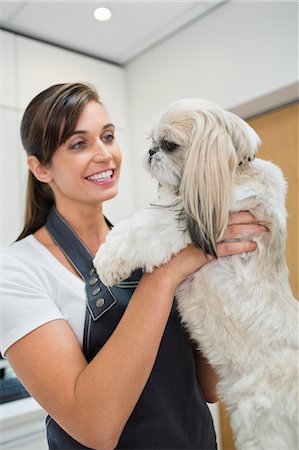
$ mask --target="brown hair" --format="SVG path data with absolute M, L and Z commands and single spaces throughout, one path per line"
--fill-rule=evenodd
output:
M 81 113 L 84 107 L 88 101 L 94 100 L 101 104 L 98 94 L 93 86 L 83 83 L 68 83 L 54 85 L 37 95 L 29 104 L 24 113 L 21 124 L 21 139 L 28 156 L 33 155 L 38 159 L 41 164 L 45 165 L 49 164 L 54 153 L 72 134 Z M 29 170 L 27 187 L 25 217 L 23 230 L 17 240 L 19 240 L 36 231 L 43 226 L 51 206 L 55 200 L 51 188 L 45 183 L 39 182 Z

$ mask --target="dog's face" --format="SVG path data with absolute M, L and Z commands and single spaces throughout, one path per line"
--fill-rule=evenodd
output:
M 243 167 L 253 160 L 259 143 L 259 138 L 252 128 L 245 122 L 235 115 L 204 99 L 183 99 L 175 102 L 161 111 L 155 118 L 151 134 L 152 145 L 145 157 L 146 168 L 155 179 L 163 186 L 174 192 L 178 191 L 182 178 L 187 158 L 190 154 L 192 144 L 196 143 L 195 151 L 199 154 L 203 146 L 210 145 L 208 141 L 214 140 L 214 147 L 218 145 L 217 138 L 222 136 L 230 139 L 234 147 L 238 165 Z M 215 157 L 212 147 L 208 159 Z M 223 152 L 227 151 L 224 147 Z
M 237 116 L 208 101 L 201 99 L 184 99 L 175 102 L 161 111 L 155 119 L 151 135 L 152 143 L 150 150 L 146 153 L 146 168 L 158 182 L 162 186 L 175 195 L 180 197 L 183 202 L 188 230 L 193 242 L 208 253 L 215 255 L 216 242 L 224 230 L 228 217 L 231 193 L 235 171 L 238 167 L 242 168 L 250 163 L 254 158 L 260 141 L 258 136 L 250 126 Z
M 178 194 L 192 135 L 195 124 L 191 109 L 187 112 L 178 105 L 173 104 L 172 107 L 163 109 L 155 119 L 151 134 L 152 141 L 150 150 L 145 154 L 145 162 L 146 168 L 154 178 L 158 181 L 161 186 L 165 187 L 173 193 Z

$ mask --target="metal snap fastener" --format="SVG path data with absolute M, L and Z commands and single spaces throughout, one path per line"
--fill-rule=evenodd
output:
M 91 279 L 89 283 L 91 285 L 92 285 L 96 284 L 98 280 L 97 279 L 96 277 L 95 277 Z
M 101 289 L 102 288 L 98 287 L 97 288 L 92 291 L 94 292 L 92 292 L 94 296 L 98 294 L 96 293 L 99 293 Z
M 96 303 L 96 307 L 100 308 L 101 307 L 104 305 L 105 301 L 105 299 L 101 298 L 97 300 Z
M 95 271 L 95 270 L 93 267 L 89 272 L 89 276 L 92 276 Z

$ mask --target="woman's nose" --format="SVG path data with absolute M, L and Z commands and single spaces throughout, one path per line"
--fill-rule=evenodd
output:
M 98 140 L 95 145 L 94 157 L 93 159 L 98 162 L 104 162 L 109 161 L 112 159 L 112 155 L 110 151 L 109 150 L 101 140 Z

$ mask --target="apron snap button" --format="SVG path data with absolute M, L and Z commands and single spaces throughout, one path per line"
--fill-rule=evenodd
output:
M 101 298 L 97 300 L 96 303 L 96 307 L 100 308 L 101 307 L 104 305 L 105 301 L 103 298 Z
M 102 288 L 98 287 L 97 288 L 92 291 L 92 292 L 94 296 L 98 294 L 100 291 L 101 289 Z
M 97 279 L 96 277 L 95 277 L 91 279 L 89 283 L 91 285 L 92 285 L 96 284 L 98 280 Z

